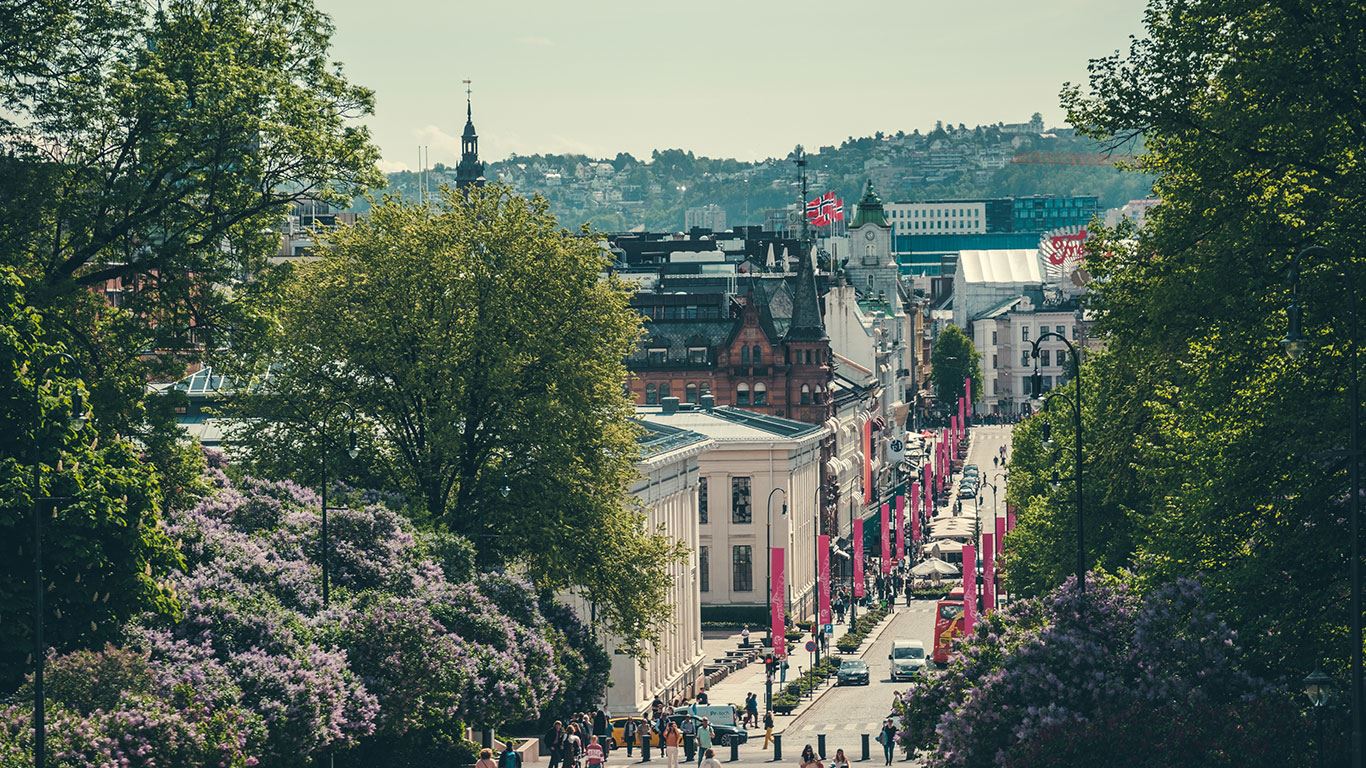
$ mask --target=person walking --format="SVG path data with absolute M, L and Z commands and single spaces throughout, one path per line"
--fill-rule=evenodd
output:
M 577 724 L 569 726 L 564 744 L 564 752 L 563 765 L 567 768 L 573 768 L 577 766 L 582 748 L 582 740 L 579 734 L 579 728 Z
M 831 763 L 831 768 L 849 768 L 849 762 L 844 751 L 841 747 L 837 751 Z
M 823 764 L 811 745 L 807 744 L 804 748 L 801 754 L 800 768 L 824 768 Z
M 598 736 L 595 734 L 589 737 L 588 743 L 584 748 L 585 761 L 587 768 L 602 768 L 607 758 L 605 745 L 599 742 Z
M 886 767 L 892 765 L 892 761 L 896 734 L 896 729 L 890 717 L 885 719 L 884 723 L 878 738 L 883 747 Z
M 678 768 L 680 748 L 683 741 L 683 734 L 676 722 L 669 721 L 662 735 L 666 754 L 668 768 Z
M 699 764 L 699 768 L 721 768 L 721 762 L 716 758 L 714 749 L 708 748 L 705 751 Z
M 625 742 L 628 758 L 633 757 L 633 752 L 637 737 L 637 719 L 628 717 L 623 724 L 623 739 Z
M 774 720 L 771 712 L 766 711 L 763 718 L 763 725 L 765 730 L 763 748 L 767 749 L 773 743 L 774 737 L 773 732 L 774 724 Z
M 609 717 L 607 712 L 603 708 L 599 708 L 594 714 L 592 723 L 593 727 L 593 735 L 596 735 L 605 748 L 607 744 L 607 739 L 610 733 L 609 726 Z
M 648 711 L 642 717 L 638 727 L 638 736 L 640 740 L 642 752 L 642 762 L 651 762 L 651 753 L 650 749 L 653 735 Z
M 712 749 L 715 736 L 715 732 L 711 725 L 708 718 L 704 717 L 697 729 L 697 740 L 698 764 L 699 768 L 704 758 L 704 753 L 710 753 Z
M 544 736 L 549 762 L 548 768 L 557 768 L 562 764 L 564 740 L 566 736 L 563 724 L 557 720 L 553 725 L 550 731 Z
M 751 691 L 747 697 L 745 704 L 745 727 L 756 727 L 758 723 L 758 712 L 757 695 Z
M 491 748 L 482 748 L 479 754 L 479 758 L 475 764 L 475 768 L 497 768 L 497 763 L 493 758 L 493 754 Z

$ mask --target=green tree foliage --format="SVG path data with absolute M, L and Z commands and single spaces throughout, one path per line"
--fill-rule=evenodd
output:
M 543 588 L 582 588 L 614 629 L 632 641 L 656 635 L 674 544 L 644 529 L 644 519 L 625 492 L 634 477 L 635 437 L 622 362 L 639 334 L 639 319 L 628 307 L 628 288 L 602 276 L 607 258 L 594 239 L 561 231 L 542 200 L 517 198 L 502 186 L 471 191 L 468 200 L 448 188 L 432 207 L 384 202 L 358 224 L 334 234 L 318 262 L 301 266 L 280 295 L 276 333 L 258 363 L 270 371 L 234 406 L 243 418 L 232 439 L 255 466 L 315 481 L 319 444 L 315 423 L 339 404 L 349 404 L 368 471 L 389 488 L 404 492 L 430 524 L 471 539 L 481 565 L 517 563 Z M 343 453 L 327 442 L 330 458 Z
M 10 690 L 32 661 L 34 533 L 31 513 L 33 446 L 39 446 L 39 496 L 57 500 L 42 502 L 45 575 L 47 583 L 45 641 L 57 650 L 98 646 L 115 636 L 128 617 L 144 611 L 169 613 L 175 610 L 174 596 L 159 578 L 180 559 L 159 521 L 160 495 L 155 477 L 127 440 L 98 438 L 93 424 L 74 425 L 71 420 L 74 394 L 85 390 L 70 368 L 55 367 L 34 399 L 34 377 L 39 366 L 63 349 L 48 340 L 38 312 L 22 305 L 22 285 L 11 269 L 0 267 L 0 425 L 0 494 L 4 508 L 0 515 L 0 689 Z
M 1088 492 L 1099 495 L 1086 509 L 1114 524 L 1089 535 L 1099 559 L 1134 566 L 1150 583 L 1200 573 L 1215 605 L 1230 619 L 1258 663 L 1278 674 L 1302 675 L 1320 659 L 1328 666 L 1345 664 L 1348 579 L 1346 542 L 1348 367 L 1355 330 L 1347 315 L 1349 290 L 1361 294 L 1366 281 L 1359 254 L 1366 227 L 1359 210 L 1366 191 L 1360 165 L 1366 149 L 1359 55 L 1366 45 L 1366 6 L 1344 0 L 1252 6 L 1230 2 L 1152 1 L 1145 16 L 1146 35 L 1126 52 L 1092 62 L 1089 87 L 1063 91 L 1072 122 L 1093 135 L 1120 143 L 1142 131 L 1147 145 L 1141 168 L 1157 175 L 1155 191 L 1163 200 L 1140 233 L 1103 233 L 1090 264 L 1097 281 L 1091 300 L 1113 373 L 1088 367 L 1087 468 Z M 1289 293 L 1284 278 L 1293 254 L 1312 242 L 1329 249 L 1306 260 L 1301 291 L 1310 350 L 1302 360 L 1288 360 L 1276 342 L 1285 334 Z M 1017 534 L 1025 540 L 1049 535 L 1032 511 L 1039 491 L 1026 472 L 1011 481 L 1015 500 L 1030 503 Z M 1042 567 L 1033 588 L 1050 578 Z
M 936 337 L 931 354 L 931 379 L 939 406 L 956 410 L 957 398 L 963 394 L 963 384 L 970 377 L 972 381 L 972 392 L 974 400 L 980 397 L 983 381 L 980 365 L 980 356 L 970 338 L 959 327 L 950 325 Z

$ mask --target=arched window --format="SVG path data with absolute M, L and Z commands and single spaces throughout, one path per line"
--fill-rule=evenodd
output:
M 737 385 L 736 396 L 736 400 L 735 404 L 738 406 L 748 406 L 750 403 L 750 392 L 749 385 L 745 383 L 741 383 Z
M 699 394 L 698 385 L 695 383 L 688 383 L 685 388 L 685 402 L 695 404 L 699 402 L 698 398 Z
M 748 365 L 750 361 L 750 355 L 749 348 L 742 346 L 741 351 L 741 365 Z
M 646 385 L 645 390 L 645 405 L 653 405 L 658 404 L 658 390 L 656 384 L 651 383 Z
M 762 364 L 762 353 L 760 345 L 753 345 L 752 360 L 755 365 L 759 365 Z
M 808 405 L 812 403 L 812 395 L 810 386 L 804 383 L 801 388 L 800 399 L 801 404 Z
M 766 385 L 761 382 L 754 384 L 753 395 L 753 404 L 756 406 L 760 406 L 767 405 L 766 390 Z

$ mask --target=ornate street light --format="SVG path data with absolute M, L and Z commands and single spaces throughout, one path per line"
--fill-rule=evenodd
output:
M 1324 735 L 1322 715 L 1322 710 L 1327 701 L 1332 679 L 1320 669 L 1316 669 L 1302 681 L 1304 692 L 1311 703 L 1315 714 L 1317 736 L 1316 747 L 1317 756 L 1316 767 L 1323 768 L 1323 749 Z
M 1075 393 L 1071 398 L 1055 392 L 1043 401 L 1046 414 L 1054 397 L 1061 397 L 1072 406 L 1074 437 L 1074 466 L 1077 550 L 1076 557 L 1076 577 L 1079 593 L 1085 594 L 1085 560 L 1084 537 L 1082 437 L 1082 381 L 1080 369 L 1080 357 L 1076 348 L 1064 335 L 1050 331 L 1044 331 L 1031 344 L 1031 355 L 1034 360 L 1034 370 L 1031 377 L 1034 400 L 1043 398 L 1042 379 L 1039 369 L 1040 343 L 1049 338 L 1057 339 L 1067 346 L 1072 364 Z M 1051 425 L 1045 420 L 1042 428 L 1045 448 L 1051 447 Z M 1060 482 L 1055 472 L 1054 483 Z

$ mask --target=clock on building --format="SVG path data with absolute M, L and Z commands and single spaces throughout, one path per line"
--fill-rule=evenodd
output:
M 871 242 L 876 238 L 876 234 L 873 230 L 869 230 L 865 232 L 865 239 Z

